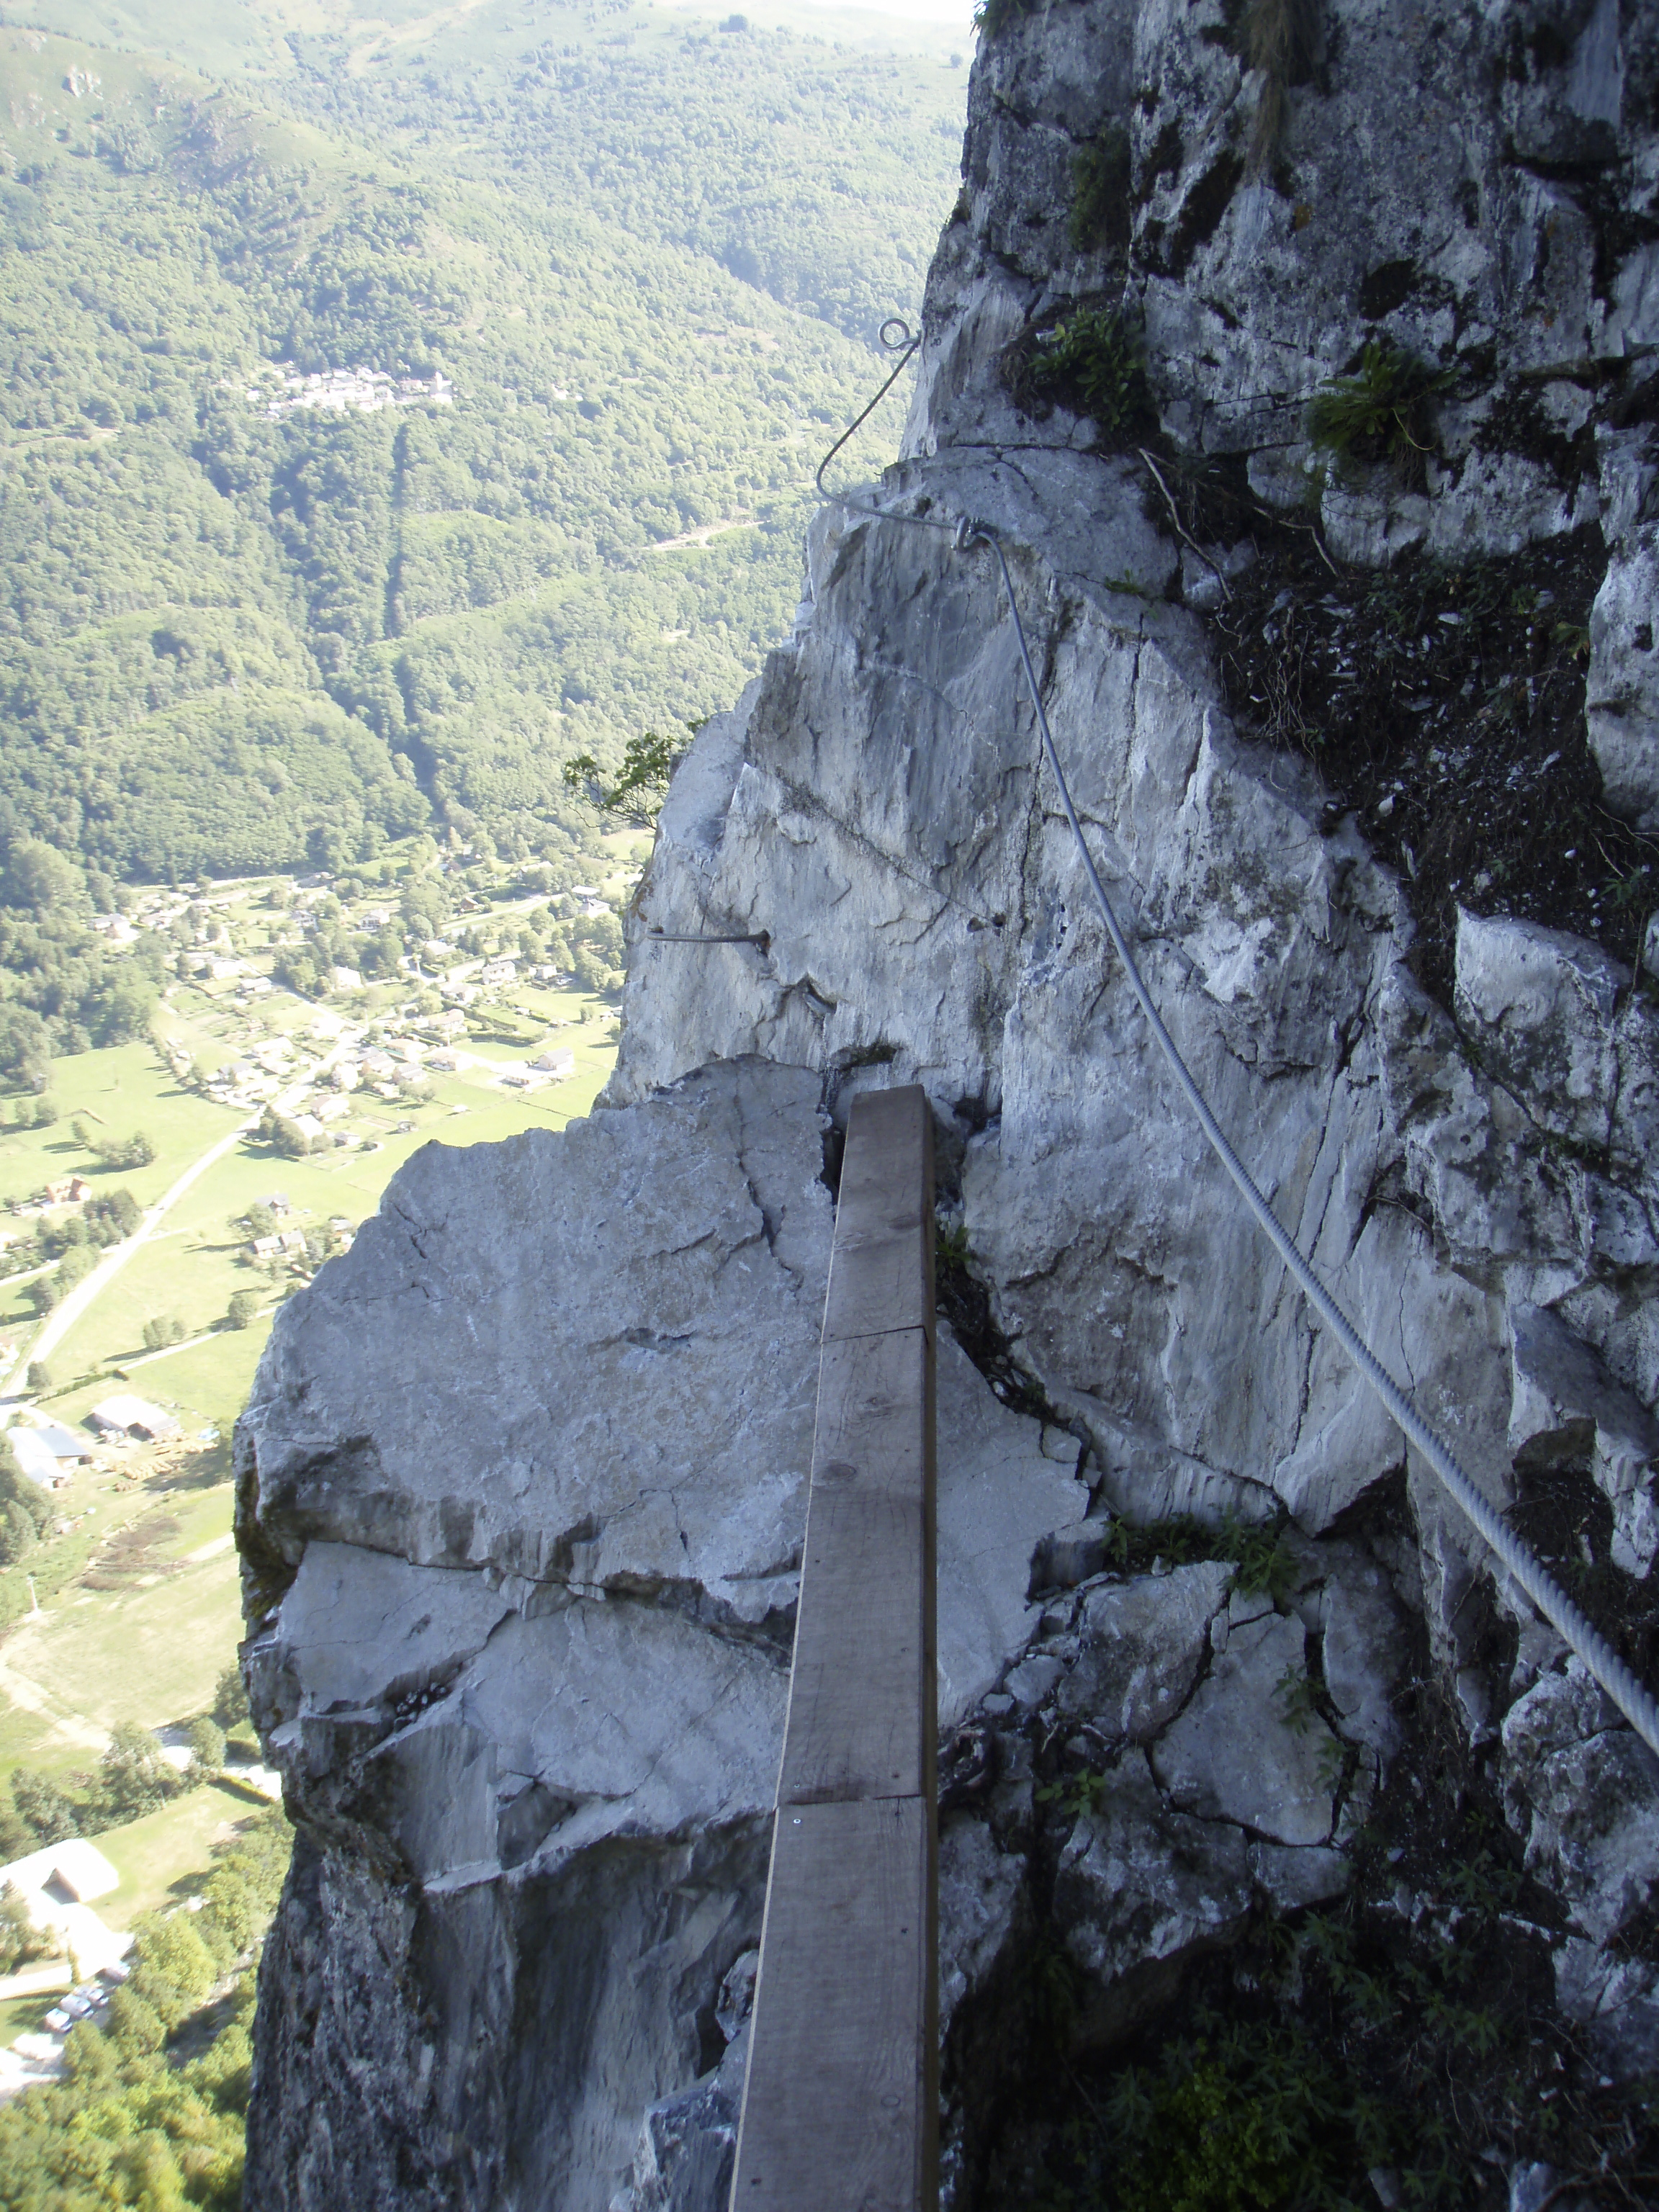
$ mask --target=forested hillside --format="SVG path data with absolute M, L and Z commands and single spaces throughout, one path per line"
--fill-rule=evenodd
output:
M 731 699 L 784 628 L 796 594 L 811 462 L 872 374 L 870 339 L 882 313 L 916 307 L 927 251 L 953 195 L 963 76 L 945 58 L 850 52 L 778 29 L 730 31 L 617 8 L 475 13 L 419 40 L 247 37 L 263 74 L 215 81 L 174 61 L 19 27 L 0 34 L 0 834 L 46 838 L 104 878 L 160 878 L 356 859 L 416 829 L 494 839 L 507 854 L 568 853 L 586 826 L 560 769 L 577 752 L 613 766 L 629 736 L 678 727 Z M 302 377 L 356 369 L 392 379 L 329 410 Z M 77 9 L 76 24 L 130 38 L 134 23 Z M 188 54 L 188 16 L 167 43 Z

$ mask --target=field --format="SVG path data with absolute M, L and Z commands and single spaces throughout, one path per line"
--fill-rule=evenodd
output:
M 113 1925 L 128 1926 L 137 1913 L 155 1909 L 196 1887 L 196 1876 L 210 1863 L 210 1846 L 228 1839 L 239 1824 L 264 1809 L 264 1802 L 231 1783 L 218 1782 L 188 1791 L 161 1810 L 96 1838 L 96 1845 L 122 1877 L 120 1887 L 100 1902 L 100 1911 Z
M 89 1469 L 58 1496 L 66 1516 L 89 1520 L 100 1546 L 92 1560 L 108 1556 L 111 1537 L 137 1529 L 156 1539 L 124 1551 L 119 1587 L 94 1589 L 77 1581 L 16 1623 L 0 1647 L 0 1770 L 21 1764 L 56 1777 L 94 1765 L 110 1729 L 124 1721 L 154 1729 L 188 1719 L 210 1705 L 217 1676 L 234 1659 L 240 1630 L 236 1565 L 230 1534 L 231 1492 L 222 1449 L 176 1456 L 144 1480 Z

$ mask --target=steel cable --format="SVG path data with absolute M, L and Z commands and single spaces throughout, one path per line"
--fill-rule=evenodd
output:
M 1659 1703 L 1489 1501 L 1374 1354 L 1282 1224 L 1219 1125 L 1157 1009 L 1092 858 L 1049 726 L 1001 538 L 991 525 L 965 516 L 954 522 L 868 506 L 830 491 L 823 483 L 823 471 L 896 381 L 921 342 L 896 317 L 882 326 L 881 343 L 902 356 L 872 400 L 826 454 L 814 479 L 823 501 L 872 520 L 950 532 L 958 552 L 984 544 L 995 556 L 1015 629 L 1024 675 L 1038 723 L 1042 743 L 1085 872 L 1114 950 L 1164 1056 L 1206 1136 L 1265 1236 L 1362 1378 L 1437 1476 L 1480 1538 L 1580 1659 L 1648 1747 L 1659 1756 Z

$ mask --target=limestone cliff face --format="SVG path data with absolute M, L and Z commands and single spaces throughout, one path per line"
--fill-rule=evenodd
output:
M 1621 2070 L 1659 2054 L 1659 1998 L 1637 1929 L 1659 1871 L 1659 1792 L 1640 1748 L 1470 1536 L 1284 1283 L 1168 1080 L 1097 922 L 1039 747 L 994 563 L 937 535 L 827 510 L 812 530 L 799 633 L 678 768 L 635 915 L 622 1054 L 605 1109 L 563 1136 L 417 1158 L 352 1250 L 281 1317 L 238 1438 L 252 1682 L 301 1833 L 295 1872 L 264 1966 L 249 2172 L 260 2206 L 713 2207 L 721 2203 L 787 1671 L 838 1112 L 860 1084 L 921 1080 L 936 1108 L 945 1200 L 990 1310 L 968 1337 L 1012 1411 L 951 1340 L 941 1365 L 941 1717 L 987 1773 L 945 1821 L 942 1907 L 957 2202 L 979 2186 L 962 2099 L 1000 2060 L 986 1999 L 1041 1913 L 1087 1977 L 1099 2039 L 1157 2015 L 1185 1962 L 1266 1905 L 1288 1912 L 1343 1890 L 1352 1837 L 1406 1742 L 1396 1692 L 1431 1674 L 1564 1917 L 1546 1944 L 1558 2002 Z M 1297 596 L 1290 543 L 1315 544 L 1343 609 L 1391 562 L 1590 561 L 1582 769 L 1619 836 L 1659 824 L 1658 538 L 1649 432 L 1659 314 L 1659 35 L 1651 10 L 1609 0 L 1492 0 L 1450 13 L 1329 0 L 1288 71 L 1255 70 L 1236 9 L 1066 0 L 983 42 L 971 88 L 963 200 L 935 259 L 905 456 L 878 492 L 909 511 L 987 518 L 1004 536 L 1057 741 L 1101 866 L 1169 1026 L 1281 1218 L 1493 1500 L 1524 1510 L 1546 1477 L 1596 1500 L 1597 1569 L 1636 1638 L 1659 1540 L 1659 1013 L 1638 968 L 1493 891 L 1447 902 L 1443 966 L 1426 963 L 1417 858 L 1384 837 L 1394 793 L 1357 810 L 1252 699 L 1219 612 Z M 1372 349 L 1433 368 L 1433 435 L 1407 467 L 1324 467 L 1307 437 L 1309 401 Z M 1145 362 L 1151 411 L 1131 437 L 1038 396 L 1025 369 L 1079 303 L 1124 314 Z M 1286 1577 L 1252 1598 L 1213 1560 L 1140 1577 L 1112 1571 L 1109 1523 L 1285 1512 Z M 1111 1787 L 1056 1839 L 1035 1827 L 1030 1752 L 1071 1728 L 1104 1747 Z M 1228 501 L 1169 500 L 1135 447 L 1166 464 L 1215 471 Z M 1474 683 L 1442 702 L 1444 746 L 1482 744 Z M 1083 246 L 1072 220 L 1078 157 L 1111 187 Z M 769 933 L 768 951 L 651 941 L 732 925 Z M 1286 1716 L 1282 1686 L 1303 1669 L 1322 1686 L 1317 1719 Z

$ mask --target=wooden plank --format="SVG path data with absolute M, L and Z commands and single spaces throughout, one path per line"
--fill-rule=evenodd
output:
M 915 1328 L 933 1334 L 932 1231 L 919 1224 L 907 1231 L 837 1239 L 834 1248 L 823 1334 L 824 1343 Z
M 932 1804 L 913 1797 L 779 1809 L 732 2199 L 732 2212 L 914 2212 L 937 2201 L 935 1939 L 936 1848 Z
M 861 1216 L 871 1205 L 892 1203 L 912 1207 L 925 1187 L 930 1204 L 932 1193 L 932 1116 L 923 1086 L 915 1085 L 859 1093 L 850 1103 L 837 1205 L 848 1205 Z
M 781 1806 L 840 1798 L 933 1794 L 936 1746 L 935 1705 L 933 1346 L 918 1329 L 825 1346 L 822 1363 L 817 1432 L 787 1723 L 777 1796 Z
M 924 1328 L 931 1334 L 933 1324 L 933 1138 L 931 1110 L 921 1085 L 861 1095 L 852 1103 L 844 1153 L 823 1334 L 825 1343 L 900 1328 Z
M 935 1675 L 924 1621 L 921 1508 L 881 1497 L 840 1496 L 815 1490 L 809 1513 L 807 1559 L 818 1588 L 811 1610 L 803 1606 L 798 1625 L 785 1743 L 777 1795 L 779 1806 L 924 1794 L 933 1770 L 933 1744 L 921 1713 L 924 1686 Z
M 813 1463 L 789 1710 L 732 2205 L 744 2212 L 936 2212 L 937 2176 L 933 1229 L 931 1110 L 919 1086 L 857 1098 L 849 1116 L 826 1304 Z
M 811 1477 L 845 1484 L 850 1480 L 906 1498 L 920 1498 L 930 1485 L 933 1427 L 933 1354 L 927 1332 L 916 1328 L 825 1344 L 821 1358 Z

